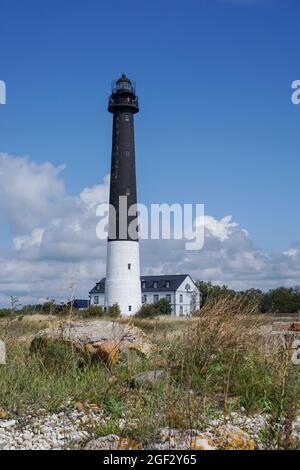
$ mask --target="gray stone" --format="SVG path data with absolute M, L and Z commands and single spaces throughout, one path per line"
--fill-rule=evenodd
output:
M 105 345 L 109 345 L 110 349 L 108 355 L 112 350 L 112 345 L 114 345 L 118 353 L 126 353 L 132 350 L 137 351 L 147 357 L 155 350 L 155 347 L 140 328 L 129 325 L 116 322 L 93 320 L 88 321 L 68 322 L 64 324 L 61 328 L 50 328 L 43 330 L 35 335 L 31 343 L 31 352 L 43 352 L 44 347 L 52 343 L 62 343 L 68 346 L 78 353 L 83 353 L 96 358 Z
M 168 375 L 165 370 L 156 370 L 152 371 L 149 371 L 141 373 L 133 377 L 130 382 L 130 385 L 134 387 L 139 387 L 147 389 L 152 389 L 162 383 L 167 379 Z
M 26 441 L 30 441 L 32 440 L 32 436 L 30 432 L 29 431 L 25 431 L 23 434 L 23 439 Z
M 3 421 L 5 420 L 0 420 L 0 427 L 3 428 L 9 428 L 15 426 L 16 422 L 15 420 Z
M 120 437 L 116 435 L 111 434 L 106 436 L 95 439 L 90 440 L 83 449 L 87 450 L 117 450 L 120 441 Z

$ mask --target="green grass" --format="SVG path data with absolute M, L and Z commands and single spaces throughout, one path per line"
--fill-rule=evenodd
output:
M 42 356 L 28 352 L 32 335 L 49 324 L 43 322 L 16 320 L 9 322 L 0 320 L 0 336 L 7 344 L 7 364 L 0 367 L 0 407 L 12 414 L 35 413 L 41 408 L 51 411 L 60 410 L 65 406 L 66 401 L 95 403 L 101 408 L 106 419 L 105 424 L 97 427 L 94 432 L 98 435 L 122 434 L 145 443 L 151 441 L 162 427 L 181 429 L 196 428 L 204 431 L 209 420 L 245 407 L 247 413 L 270 414 L 270 425 L 263 433 L 263 439 L 270 448 L 294 448 L 298 445 L 291 439 L 290 424 L 297 414 L 300 401 L 300 370 L 292 364 L 288 355 L 282 351 L 265 350 L 255 339 L 254 331 L 258 320 L 253 316 L 243 316 L 231 306 L 219 306 L 205 310 L 200 318 L 191 320 L 166 318 L 152 319 L 120 319 L 121 323 L 128 322 L 142 328 L 158 347 L 158 351 L 148 360 L 136 354 L 129 354 L 110 370 L 102 363 L 80 366 L 76 354 L 60 345 L 51 345 Z M 130 388 L 130 379 L 137 373 L 160 368 L 167 369 L 170 378 L 152 390 Z M 277 433 L 276 422 L 283 425 Z

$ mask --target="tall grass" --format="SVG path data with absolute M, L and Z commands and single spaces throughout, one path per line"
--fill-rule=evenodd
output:
M 266 321 L 260 316 L 256 316 L 256 304 L 246 302 L 244 298 L 234 298 L 230 297 L 209 303 L 200 311 L 197 319 L 170 349 L 169 361 L 172 375 L 179 387 L 191 390 L 197 394 L 202 404 L 202 412 L 204 416 L 212 406 L 222 408 L 224 417 L 232 410 L 238 411 L 242 406 L 248 414 L 267 413 L 271 419 L 267 431 L 270 439 L 270 445 L 279 448 L 295 445 L 292 438 L 292 422 L 298 413 L 300 392 L 300 371 L 291 361 L 290 349 L 285 349 L 276 342 L 265 344 L 257 329 Z
M 261 437 L 269 448 L 294 448 L 298 446 L 293 437 L 291 425 L 298 413 L 300 392 L 299 368 L 291 363 L 289 350 L 270 343 L 266 347 L 257 331 L 265 321 L 264 317 L 256 315 L 256 305 L 243 298 L 229 298 L 207 303 L 195 318 L 185 319 L 160 318 L 150 319 L 117 319 L 142 328 L 157 345 L 157 351 L 149 360 L 134 354 L 125 357 L 110 370 L 102 362 L 78 366 L 78 356 L 60 345 L 51 346 L 42 356 L 28 353 L 32 335 L 44 325 L 24 321 L 0 322 L 0 337 L 6 341 L 8 354 L 7 365 L 0 367 L 0 406 L 11 413 L 17 412 L 21 414 L 30 408 L 33 412 L 41 407 L 51 411 L 64 406 L 67 398 L 75 403 L 87 401 L 98 404 L 107 418 L 105 426 L 100 426 L 94 431 L 101 436 L 110 432 L 122 434 L 146 443 L 154 439 L 160 427 L 183 429 L 197 428 L 205 430 L 211 418 L 229 416 L 232 411 L 239 411 L 243 406 L 247 414 L 267 414 L 269 421 Z M 137 389 L 130 386 L 131 378 L 140 371 L 166 369 L 166 380 L 151 389 Z

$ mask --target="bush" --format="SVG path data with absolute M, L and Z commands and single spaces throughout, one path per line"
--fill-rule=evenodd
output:
M 154 304 L 154 305 L 159 314 L 164 315 L 171 315 L 172 311 L 171 305 L 169 301 L 165 298 L 163 298 Z
M 79 315 L 85 318 L 99 317 L 104 316 L 105 312 L 103 308 L 101 306 L 95 305 L 91 305 L 90 307 L 83 311 L 79 312 Z
M 7 308 L 3 308 L 1 309 L 0 310 L 0 319 L 1 317 L 5 318 L 3 317 L 8 317 L 12 315 L 13 312 L 11 312 L 13 311 Z
M 108 306 L 107 314 L 114 319 L 119 318 L 121 315 L 121 313 L 119 305 L 117 303 L 113 305 L 109 307 Z
M 135 317 L 140 318 L 153 318 L 159 315 L 159 311 L 157 309 L 155 304 L 144 304 L 140 309 L 135 315 Z
M 169 301 L 165 298 L 162 298 L 157 302 L 153 304 L 143 304 L 139 311 L 137 312 L 135 316 L 139 318 L 153 318 L 160 315 L 171 315 L 172 311 L 171 305 Z

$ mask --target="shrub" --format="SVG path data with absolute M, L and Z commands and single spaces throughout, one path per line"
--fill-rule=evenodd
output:
M 139 311 L 135 314 L 135 317 L 140 318 L 153 318 L 159 315 L 159 313 L 157 309 L 155 304 L 143 304 Z
M 121 315 L 121 313 L 119 305 L 117 303 L 109 307 L 108 308 L 107 312 L 108 316 L 113 318 L 114 319 L 119 318 Z
M 79 315 L 85 318 L 99 317 L 104 316 L 105 312 L 103 308 L 101 306 L 95 305 L 91 305 L 90 307 L 83 311 L 79 312 Z
M 154 304 L 154 305 L 159 314 L 164 315 L 171 315 L 172 311 L 171 305 L 169 301 L 165 298 L 163 298 Z
M 12 311 L 10 309 L 6 308 L 2 308 L 1 310 L 0 308 L 0 319 L 1 317 L 5 318 L 3 317 L 8 317 L 12 315 Z
M 172 311 L 170 302 L 165 298 L 162 298 L 157 302 L 153 304 L 143 304 L 139 311 L 137 312 L 135 316 L 139 318 L 153 318 L 160 315 L 171 315 Z

